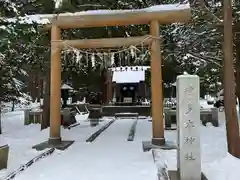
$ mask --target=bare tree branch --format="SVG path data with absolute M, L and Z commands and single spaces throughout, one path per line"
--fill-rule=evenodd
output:
M 81 5 L 76 6 L 78 7 L 106 7 L 106 5 L 96 4 L 85 4 Z
M 207 12 L 209 16 L 219 23 L 223 24 L 223 20 L 219 18 L 213 13 L 211 11 L 209 8 L 209 6 L 207 2 L 205 1 L 207 0 L 192 0 L 192 3 L 190 0 L 190 4 L 193 5 L 200 5 L 203 9 L 203 11 L 204 9 L 206 13 Z
M 190 52 L 189 53 L 189 54 L 195 57 L 206 61 L 206 62 L 210 62 L 218 66 L 218 67 L 222 67 L 223 66 L 219 63 L 215 61 L 221 61 L 221 59 L 219 58 L 212 57 L 208 56 L 204 56 Z

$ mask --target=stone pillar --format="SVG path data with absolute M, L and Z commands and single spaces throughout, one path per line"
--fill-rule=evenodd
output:
M 199 90 L 199 77 L 196 75 L 181 75 L 177 77 L 177 111 L 178 141 L 177 164 L 178 169 L 180 177 L 180 180 L 201 180 L 201 165 L 200 142 L 200 106 L 199 99 L 200 95 Z
M 24 112 L 24 125 L 29 125 L 31 123 L 29 118 L 29 114 L 31 110 L 32 109 L 25 109 Z
M 58 41 L 61 39 L 61 35 L 60 28 L 56 26 L 52 26 L 51 33 L 51 76 L 50 105 L 50 133 L 49 142 L 50 144 L 54 144 L 61 143 L 60 126 L 61 128 L 61 49 L 55 45 L 54 41 Z
M 226 122 L 225 112 L 224 107 L 219 107 L 218 110 L 218 117 L 219 123 L 221 126 L 225 124 Z
M 157 20 L 153 20 L 150 24 L 150 35 L 154 37 L 153 38 L 151 46 L 151 81 L 152 89 L 151 87 L 152 95 L 152 132 L 153 130 L 152 144 L 157 145 L 164 145 L 165 143 L 164 133 L 163 114 L 163 108 L 162 87 L 162 77 L 161 60 L 160 39 L 157 39 L 161 37 L 160 36 L 159 24 Z

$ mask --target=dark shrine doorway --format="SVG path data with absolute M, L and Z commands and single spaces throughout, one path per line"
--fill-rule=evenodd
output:
M 135 83 L 122 83 L 124 84 L 120 84 L 120 102 L 131 103 L 136 103 L 137 101 L 137 89 L 138 91 L 137 84 Z

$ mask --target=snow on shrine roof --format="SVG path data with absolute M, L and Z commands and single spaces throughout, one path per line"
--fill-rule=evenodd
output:
M 123 67 L 112 68 L 110 69 L 114 72 L 113 73 L 112 81 L 118 83 L 139 83 L 141 81 L 145 81 L 145 70 L 149 69 L 151 67 L 147 66 L 135 66 L 131 67 L 125 66 L 127 67 Z M 121 69 L 122 68 L 122 71 Z
M 100 23 L 95 26 L 109 26 L 114 24 L 125 25 L 132 22 L 136 22 L 136 24 L 140 23 L 147 23 L 153 19 L 163 21 L 163 23 L 169 23 L 172 21 L 181 22 L 187 20 L 191 17 L 190 7 L 188 3 L 186 4 L 181 4 L 165 4 L 153 6 L 146 8 L 141 9 L 121 10 L 93 10 L 71 13 L 49 14 L 44 14 L 28 15 L 21 17 L 4 19 L 10 22 L 17 22 L 23 24 L 31 24 L 35 23 L 40 24 L 55 24 L 59 26 L 66 26 L 67 27 L 66 23 L 74 23 L 78 27 L 92 27 L 96 21 L 97 22 Z M 76 21 L 84 23 L 83 25 L 76 23 Z M 114 22 L 118 20 L 121 22 Z M 127 16 L 130 19 L 126 19 Z

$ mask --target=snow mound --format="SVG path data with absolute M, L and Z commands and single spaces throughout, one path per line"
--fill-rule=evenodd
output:
M 239 179 L 239 175 L 240 159 L 238 159 L 229 154 L 228 153 L 226 157 L 208 164 L 208 167 L 206 167 L 205 172 L 205 173 L 208 178 L 208 179 L 219 180 L 237 180 Z

